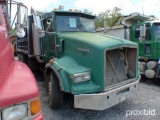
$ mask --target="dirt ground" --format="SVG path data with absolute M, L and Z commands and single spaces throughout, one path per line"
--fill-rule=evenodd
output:
M 41 102 L 43 114 L 44 114 L 44 119 L 47 120 L 140 120 L 138 119 L 145 120 L 160 120 L 160 79 L 154 79 L 156 80 L 151 79 L 147 79 L 145 78 L 141 79 L 140 83 L 139 84 L 139 93 L 138 95 L 110 108 L 103 111 L 87 110 L 81 109 L 77 109 L 73 108 L 73 96 L 69 95 L 65 96 L 64 102 L 62 107 L 57 109 L 50 109 L 48 106 L 48 100 L 49 98 L 46 90 L 44 87 L 43 79 L 39 73 L 34 73 L 35 77 L 36 77 L 37 81 L 40 91 Z

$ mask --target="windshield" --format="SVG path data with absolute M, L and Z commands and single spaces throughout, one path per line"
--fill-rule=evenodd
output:
M 153 23 L 153 27 L 154 35 L 156 38 L 160 38 L 160 23 Z
M 56 16 L 57 26 L 57 30 L 60 31 L 77 31 L 90 32 L 94 32 L 96 31 L 95 24 L 95 20 L 93 17 L 92 19 L 90 18 L 81 17 L 77 16 L 64 16 L 60 15 L 62 16 Z

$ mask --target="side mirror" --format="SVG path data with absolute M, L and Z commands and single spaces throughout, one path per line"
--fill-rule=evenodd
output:
M 41 38 L 45 36 L 45 31 L 41 30 L 38 31 L 38 36 Z
M 17 7 L 18 12 L 17 17 L 17 23 L 20 24 L 27 25 L 27 20 L 28 12 L 28 8 L 22 4 L 18 4 Z
M 142 26 L 140 26 L 140 37 L 141 37 L 145 38 L 146 36 L 146 28 L 145 24 Z
M 42 26 L 40 16 L 33 15 L 34 23 L 35 26 L 37 30 L 42 30 Z
M 104 33 L 107 33 L 107 22 L 104 18 Z
M 141 42 L 145 41 L 145 38 L 143 37 L 139 37 L 139 41 Z
M 34 23 L 36 31 L 38 31 L 38 35 L 40 38 L 44 37 L 45 33 L 46 32 L 42 29 L 42 25 L 40 17 L 41 16 L 33 15 Z
M 19 27 L 18 29 L 17 27 L 16 34 L 19 38 L 23 38 L 25 36 L 25 32 L 23 28 L 21 27 Z

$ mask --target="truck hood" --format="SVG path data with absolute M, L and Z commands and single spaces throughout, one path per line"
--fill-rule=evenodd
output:
M 6 75 L 7 77 L 0 80 L 0 108 L 2 108 L 15 104 L 29 100 L 39 96 L 39 92 L 37 84 L 35 79 L 31 71 L 30 70 L 24 63 L 13 60 L 12 64 L 11 64 L 10 68 L 7 72 Z
M 61 37 L 63 39 L 72 40 L 76 40 L 76 42 L 79 42 L 91 45 L 92 46 L 97 47 L 103 49 L 105 48 L 114 46 L 119 45 L 124 45 L 137 46 L 137 44 L 132 42 L 128 40 L 118 38 L 106 35 L 95 33 L 78 32 L 77 32 L 72 32 L 68 33 L 65 33 L 61 34 L 60 38 Z
M 106 61 L 106 51 L 109 51 L 115 49 L 122 48 L 120 47 L 134 48 L 135 52 L 132 53 L 138 52 L 137 51 L 138 46 L 137 44 L 130 41 L 105 35 L 96 33 L 78 32 L 70 32 L 66 33 L 62 33 L 56 38 L 58 38 L 60 42 L 60 46 L 59 46 L 61 54 L 61 59 L 56 59 L 54 64 L 56 71 L 63 70 L 65 74 L 70 80 L 70 81 L 74 81 L 69 77 L 72 74 L 77 73 L 90 72 L 92 77 L 91 78 L 92 82 L 88 82 L 88 85 L 86 82 L 78 84 L 74 84 L 69 83 L 76 94 L 82 93 L 95 92 L 102 90 L 102 91 L 105 89 L 106 85 L 105 79 L 106 77 L 105 66 L 110 65 L 110 68 L 108 69 L 112 69 L 110 63 Z M 119 53 L 117 54 L 116 55 L 114 51 L 113 53 L 114 55 L 111 57 L 118 59 Z M 136 53 L 135 55 L 136 59 L 137 58 Z M 87 90 L 85 92 L 84 88 L 85 89 Z

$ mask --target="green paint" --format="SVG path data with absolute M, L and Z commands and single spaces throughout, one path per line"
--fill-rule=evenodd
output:
M 61 32 L 57 30 L 56 21 L 56 15 L 58 14 L 78 16 L 84 16 L 87 18 L 96 18 L 92 15 L 90 15 L 82 13 L 57 11 L 52 11 L 54 12 L 44 14 L 42 18 L 46 20 L 49 16 L 50 18 L 54 14 L 52 25 L 51 27 L 54 33 L 46 33 L 46 34 L 43 40 L 44 41 L 44 45 L 45 59 L 46 63 L 52 58 L 57 58 L 52 66 L 59 74 L 62 80 L 63 85 L 64 89 L 65 92 L 69 92 L 73 94 L 91 93 L 103 91 L 106 87 L 105 78 L 105 52 L 108 50 L 124 47 L 138 48 L 137 44 L 130 41 L 116 38 L 109 36 L 101 35 L 94 32 L 77 31 L 67 32 Z M 82 73 L 85 72 L 90 72 L 91 74 L 91 80 L 78 83 L 74 83 L 70 75 L 76 73 Z M 47 25 L 48 24 L 44 24 L 44 28 L 46 31 Z M 137 69 L 137 73 L 136 77 L 138 75 L 138 71 Z M 45 23 L 45 21 L 42 22 Z
M 131 37 L 130 35 L 130 40 L 134 42 L 138 43 L 139 47 L 139 59 L 140 59 L 144 60 L 142 59 L 147 58 L 150 60 L 158 60 L 160 57 L 160 51 L 159 53 L 160 45 L 160 40 L 156 38 L 155 38 L 153 29 L 152 24 L 154 22 L 148 21 L 144 22 L 138 22 L 134 24 L 130 27 Z M 138 38 L 135 37 L 135 33 L 136 35 L 135 30 L 136 28 L 144 25 L 144 24 L 148 26 L 150 33 L 151 36 L 150 39 L 145 40 L 142 42 L 140 42 Z M 146 47 L 147 45 L 152 47 L 151 48 L 150 54 L 146 54 Z

